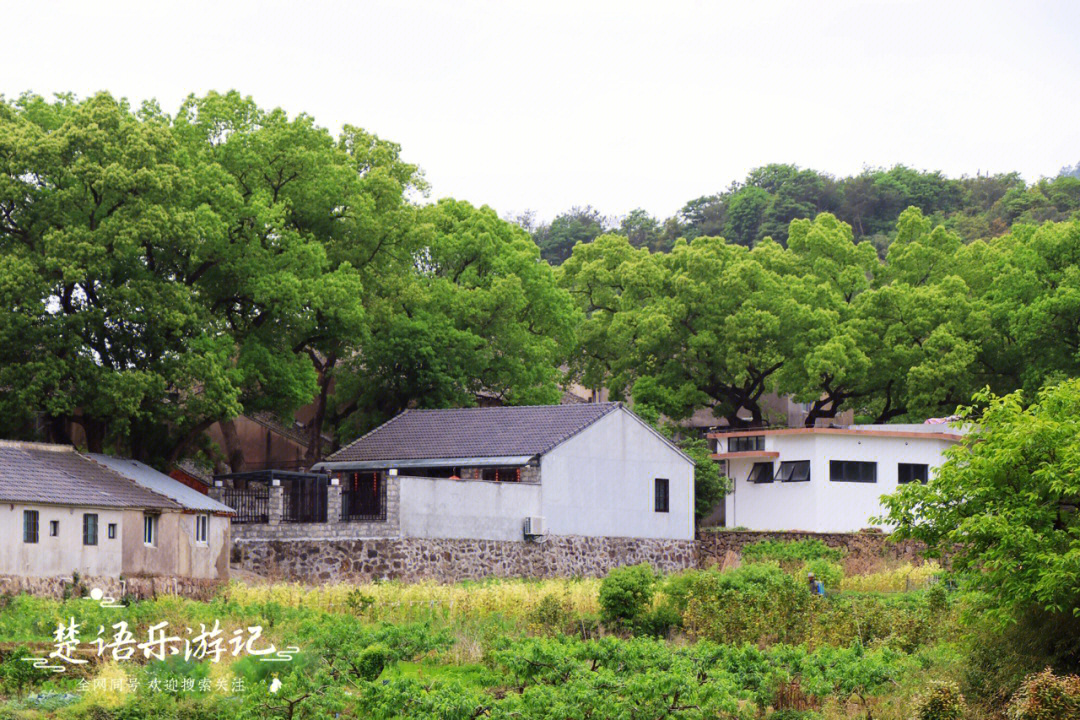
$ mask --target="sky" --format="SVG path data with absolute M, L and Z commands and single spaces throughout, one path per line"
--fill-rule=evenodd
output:
M 575 205 L 592 205 L 613 218 L 640 206 L 663 219 L 691 199 L 721 191 L 759 165 L 785 161 L 840 176 L 900 163 L 953 176 L 1018 171 L 1029 180 L 1055 175 L 1062 166 L 1080 161 L 1080 2 L 906 2 L 878 0 L 711 2 L 413 1 L 391 2 L 79 2 L 5 0 L 0 60 L 0 93 L 10 99 L 26 91 L 88 95 L 103 89 L 137 103 L 152 97 L 173 113 L 188 94 L 236 89 L 265 106 L 306 113 L 335 134 L 347 122 L 401 144 L 404 158 L 423 168 L 433 199 L 450 196 L 490 206 L 506 217 L 530 210 L 545 221 Z

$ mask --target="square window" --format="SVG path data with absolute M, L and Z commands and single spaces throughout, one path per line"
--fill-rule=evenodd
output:
M 117 536 L 117 523 L 109 523 L 107 526 L 107 539 L 115 539 Z
M 903 484 L 918 482 L 925 485 L 928 481 L 928 464 L 920 464 L 898 463 L 898 483 Z
M 98 514 L 83 514 L 83 545 L 98 545 Z
M 786 461 L 780 463 L 780 467 L 776 475 L 776 480 L 782 482 L 808 482 L 810 479 L 810 461 Z
M 669 479 L 658 478 L 654 480 L 654 506 L 656 512 L 669 512 Z
M 59 534 L 59 520 L 51 520 L 50 523 L 50 530 L 49 535 L 52 537 L 57 537 Z
M 750 483 L 773 483 L 773 464 L 770 462 L 763 462 L 761 463 L 755 463 L 747 479 Z
M 38 526 L 39 520 L 39 512 L 36 510 L 24 510 L 24 543 L 37 543 L 39 532 Z

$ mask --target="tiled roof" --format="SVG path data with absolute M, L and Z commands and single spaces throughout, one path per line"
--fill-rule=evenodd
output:
M 234 513 L 233 509 L 136 460 L 106 455 L 88 454 L 91 459 L 106 466 L 134 482 L 141 487 L 171 499 L 186 509 L 205 512 Z
M 77 452 L 68 446 L 23 442 L 0 441 L 0 501 L 100 507 L 174 509 L 181 507 L 170 499 L 141 487 L 127 478 Z
M 543 454 L 619 407 L 620 402 L 541 406 L 508 406 L 435 410 L 407 410 L 327 458 L 328 462 L 522 456 Z

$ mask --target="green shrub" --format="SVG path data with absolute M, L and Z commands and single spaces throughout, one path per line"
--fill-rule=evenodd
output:
M 742 558 L 748 562 L 767 562 L 771 561 L 783 564 L 804 563 L 813 560 L 823 559 L 835 562 L 840 560 L 846 554 L 844 550 L 828 546 L 818 538 L 792 541 L 766 540 L 744 546 L 741 552 Z
M 0 655 L 0 689 L 6 694 L 13 694 L 20 698 L 28 690 L 34 687 L 51 677 L 52 673 L 50 671 L 34 667 L 34 663 L 28 662 L 23 658 L 33 657 L 31 653 L 24 648 L 17 648 L 9 653 Z
M 648 564 L 643 563 L 638 565 L 614 568 L 601 583 L 598 600 L 601 610 L 601 618 L 607 625 L 629 627 L 645 616 L 651 605 L 657 582 L 657 578 L 653 570 Z
M 1007 713 L 1008 720 L 1080 720 L 1080 677 L 1075 675 L 1057 676 L 1049 668 L 1026 678 L 1008 706 Z
M 556 634 L 563 633 L 573 620 L 573 608 L 567 596 L 561 597 L 551 592 L 543 596 L 539 603 L 529 611 L 527 618 L 530 631 L 540 634 Z
M 956 683 L 946 682 L 932 683 L 931 689 L 917 700 L 916 707 L 915 720 L 961 720 L 965 714 L 966 703 Z
M 683 617 L 684 625 L 691 634 L 717 642 L 730 643 L 748 642 L 761 645 L 803 642 L 809 635 L 812 620 L 809 611 L 815 601 L 805 584 L 774 564 L 754 563 L 728 572 L 704 571 L 694 576 L 688 595 L 686 610 Z

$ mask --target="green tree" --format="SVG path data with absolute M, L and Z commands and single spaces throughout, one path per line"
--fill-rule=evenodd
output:
M 567 259 L 576 245 L 589 243 L 608 230 L 610 224 L 608 219 L 592 206 L 573 207 L 570 211 L 559 215 L 549 224 L 542 224 L 533 233 L 533 239 L 540 249 L 542 257 L 551 264 L 558 265 Z
M 889 522 L 896 524 L 898 536 L 923 540 L 934 552 L 949 551 L 953 569 L 970 585 L 992 598 L 991 612 L 1003 622 L 1010 622 L 1018 611 L 1036 607 L 1052 613 L 1075 613 L 1080 605 L 1080 585 L 1075 581 L 1080 569 L 1080 482 L 1076 459 L 1080 454 L 1080 379 L 1045 388 L 1032 405 L 1025 407 L 1019 392 L 1000 396 L 984 391 L 974 396 L 977 406 L 964 409 L 962 419 L 972 425 L 963 442 L 948 451 L 946 460 L 927 485 L 909 484 L 883 500 Z
M 476 208 L 465 202 L 447 199 L 419 210 L 413 238 L 413 267 L 394 280 L 395 289 L 370 312 L 372 330 L 361 352 L 351 357 L 337 377 L 332 409 L 342 436 L 354 436 L 411 406 L 432 407 L 473 405 L 480 394 L 511 404 L 539 404 L 559 401 L 559 367 L 569 357 L 580 316 L 568 293 L 556 284 L 554 269 L 539 260 L 537 248 L 521 228 L 501 219 L 488 207 Z

